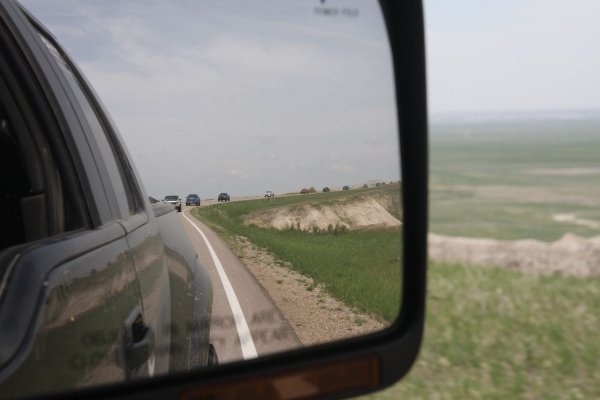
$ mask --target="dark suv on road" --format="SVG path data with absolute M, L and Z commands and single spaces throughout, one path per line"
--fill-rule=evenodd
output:
M 218 202 L 224 201 L 225 202 L 231 201 L 230 200 L 230 196 L 226 193 L 220 193 L 218 197 Z
M 186 198 L 186 206 L 190 206 L 192 205 L 196 206 L 200 206 L 201 202 L 201 201 L 198 195 L 196 194 L 188 194 Z

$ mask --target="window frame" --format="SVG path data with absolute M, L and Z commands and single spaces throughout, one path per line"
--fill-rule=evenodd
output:
M 0 80 L 3 91 L 0 97 L 7 114 L 6 118 L 12 127 L 24 164 L 25 172 L 28 176 L 31 184 L 31 196 L 26 196 L 22 199 L 37 195 L 43 195 L 43 203 L 35 202 L 37 211 L 35 215 L 30 217 L 30 222 L 37 220 L 45 226 L 35 231 L 32 237 L 25 237 L 24 244 L 65 234 L 90 226 L 90 215 L 85 202 L 74 200 L 82 198 L 82 188 L 76 173 L 75 161 L 71 156 L 68 146 L 60 132 L 59 122 L 56 118 L 56 114 L 51 111 L 54 107 L 51 100 L 44 93 L 43 82 L 30 78 L 39 76 L 29 54 L 18 44 L 19 40 L 16 30 L 3 20 L 0 20 L 0 43 L 3 49 L 3 54 L 6 58 L 0 67 Z
M 39 34 L 42 41 L 54 58 L 68 86 L 65 90 L 69 90 L 76 100 L 71 106 L 77 109 L 80 122 L 84 126 L 89 145 L 94 148 L 93 152 L 96 157 L 96 165 L 101 171 L 105 185 L 104 190 L 112 193 L 111 209 L 116 219 L 126 219 L 134 215 L 143 209 L 139 187 L 133 182 L 137 182 L 128 171 L 131 171 L 131 167 L 120 143 L 115 137 L 114 132 L 103 111 L 99 109 L 97 98 L 81 74 L 65 53 L 52 38 L 49 37 L 40 29 Z M 114 161 L 115 174 L 111 165 Z M 93 127 L 97 123 L 98 127 Z M 106 145 L 102 142 L 106 141 Z
M 59 91 L 65 95 L 68 104 L 63 104 L 60 111 L 66 120 L 66 128 L 68 139 L 74 141 L 74 154 L 81 155 L 77 168 L 85 169 L 85 174 L 80 175 L 80 181 L 84 188 L 84 194 L 90 202 L 92 226 L 96 227 L 117 220 L 129 232 L 135 230 L 149 221 L 147 200 L 143 196 L 144 190 L 138 175 L 130 161 L 130 157 L 109 115 L 85 77 L 56 40 L 37 19 L 26 10 L 19 6 L 18 15 L 27 29 L 33 43 L 29 43 L 29 47 L 34 47 L 42 53 L 36 56 L 43 58 L 45 68 L 50 68 L 41 75 L 52 74 L 57 80 L 50 85 L 58 84 L 61 89 L 53 88 L 49 92 Z M 63 61 L 73 75 L 102 128 L 109 145 L 112 149 L 115 162 L 120 171 L 120 176 L 126 193 L 130 196 L 132 207 L 127 215 L 122 214 L 115 205 L 117 200 L 113 186 L 113 178 L 108 174 L 104 165 L 100 169 L 94 160 L 100 153 L 93 133 L 82 109 L 56 57 L 48 47 L 44 40 L 51 44 L 60 55 Z

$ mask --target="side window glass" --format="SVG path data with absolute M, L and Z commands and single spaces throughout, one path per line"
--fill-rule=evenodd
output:
M 110 178 L 115 195 L 120 216 L 124 218 L 137 212 L 135 199 L 133 194 L 130 190 L 131 186 L 126 184 L 128 182 L 128 178 L 118 156 L 118 151 L 110 138 L 108 133 L 103 126 L 94 108 L 90 102 L 84 91 L 83 86 L 66 61 L 54 45 L 41 35 L 42 40 L 56 59 L 85 116 L 87 122 L 92 132 Z

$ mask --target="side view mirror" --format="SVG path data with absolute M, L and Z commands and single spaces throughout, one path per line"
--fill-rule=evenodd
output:
M 134 382 L 121 387 L 103 388 L 97 391 L 107 398 L 128 398 L 122 390 L 158 399 L 179 397 L 186 399 L 231 398 L 346 398 L 379 390 L 395 383 L 407 373 L 417 358 L 422 338 L 425 312 L 427 224 L 427 167 L 428 163 L 424 35 L 422 3 L 418 0 L 397 2 L 381 0 L 380 5 L 386 24 L 394 66 L 396 102 L 398 119 L 398 139 L 400 146 L 402 197 L 404 214 L 403 227 L 403 252 L 402 293 L 400 313 L 395 322 L 388 328 L 370 335 L 310 347 L 222 366 L 217 369 L 156 378 L 152 381 Z
M 184 179 L 166 172 L 153 155 L 140 156 L 140 165 L 158 168 L 157 181 L 174 187 L 147 187 L 153 193 L 191 193 L 191 188 L 177 187 L 176 182 L 202 186 L 202 193 L 222 193 L 203 207 L 189 207 L 153 206 L 119 134 L 95 92 L 34 9 L 28 11 L 14 0 L 0 1 L 0 55 L 11 63 L 0 66 L 0 104 L 1 141 L 21 143 L 31 185 L 4 195 L 11 202 L 4 209 L 19 211 L 13 221 L 23 233 L 0 247 L 0 398 L 33 395 L 59 398 L 154 399 L 266 399 L 345 398 L 369 393 L 390 386 L 406 375 L 417 358 L 422 339 L 425 311 L 427 245 L 427 123 L 423 10 L 421 0 L 357 2 L 357 6 L 319 1 L 259 5 L 237 36 L 232 32 L 244 17 L 229 14 L 240 5 L 201 5 L 201 14 L 217 8 L 209 28 L 192 18 L 192 26 L 202 28 L 200 39 L 181 40 L 189 46 L 172 58 L 171 47 L 148 38 L 149 31 L 126 21 L 117 31 L 128 69 L 152 64 L 169 71 L 164 79 L 134 80 L 143 89 L 160 87 L 170 95 L 188 94 L 190 85 L 212 93 L 201 101 L 167 101 L 156 95 L 146 104 L 175 105 L 168 119 L 174 130 L 193 129 L 184 140 L 158 132 L 155 143 L 181 146 L 171 154 L 190 151 L 189 168 L 195 175 Z M 214 232 L 206 235 L 198 222 L 201 213 L 233 223 L 251 202 L 277 210 L 284 220 L 280 227 L 262 226 L 264 214 L 247 212 L 258 219 L 242 221 L 235 236 L 246 240 L 245 232 L 255 232 L 265 246 L 277 247 L 282 237 L 302 236 L 328 253 L 333 243 L 352 237 L 345 250 L 362 246 L 364 236 L 379 228 L 393 252 L 386 260 L 372 261 L 382 247 L 377 236 L 360 249 L 366 258 L 357 266 L 368 273 L 360 278 L 338 269 L 363 300 L 378 291 L 360 284 L 382 282 L 393 286 L 385 300 L 391 310 L 374 329 L 303 343 L 297 336 L 293 346 L 278 348 L 267 342 L 259 353 L 251 337 L 277 336 L 278 330 L 252 332 L 246 320 L 277 317 L 291 326 L 254 275 L 257 290 L 238 298 L 233 288 L 236 278 L 249 269 Z M 367 208 L 390 216 L 394 225 L 379 221 L 352 229 L 350 216 L 335 213 L 357 197 Z M 299 200 L 340 218 L 320 226 L 289 218 L 294 207 L 304 216 Z M 159 10 L 178 9 L 177 19 L 159 18 L 161 35 L 179 24 L 192 7 L 187 3 Z M 181 120 L 203 111 L 200 131 L 212 129 L 211 139 L 191 145 L 187 140 L 198 139 L 199 124 Z M 171 70 L 176 65 L 196 74 L 192 85 Z M 384 191 L 391 206 L 389 212 L 372 198 Z M 348 266 L 334 257 L 319 271 Z M 254 295 L 267 298 L 267 313 L 255 306 Z M 43 219 L 46 227 L 30 234 L 31 222 Z M 141 125 L 128 139 L 150 137 Z M 107 17 L 99 3 L 84 11 Z M 274 201 L 263 201 L 265 187 L 278 194 Z M 149 13 L 132 6 L 142 26 Z M 312 264 L 315 257 L 309 250 L 299 263 Z M 212 148 L 221 135 L 228 138 L 224 148 Z M 147 115 L 135 109 L 136 123 L 145 123 Z M 121 40 L 131 28 L 135 41 Z M 315 289 L 311 284 L 302 287 L 302 295 Z M 230 334 L 229 347 L 217 342 Z M 223 266 L 230 261 L 237 268 L 227 272 Z M 94 46 L 110 48 L 103 38 Z M 280 151 L 268 147 L 285 141 Z M 159 45 L 168 48 L 165 53 L 155 52 Z M 127 85 L 128 92 L 147 97 Z M 321 314 L 324 325 L 332 314 Z M 207 41 L 207 31 L 219 31 Z M 247 183 L 256 175 L 264 181 Z M 215 253 L 225 247 L 223 260 Z M 242 166 L 232 165 L 240 159 L 248 163 Z M 274 256 L 273 264 L 287 264 Z M 42 14 L 50 8 L 36 8 Z

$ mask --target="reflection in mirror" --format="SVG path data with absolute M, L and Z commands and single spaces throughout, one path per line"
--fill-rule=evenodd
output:
M 401 300 L 402 220 L 401 183 L 393 70 L 383 18 L 377 2 L 352 1 L 338 2 L 304 1 L 264 2 L 192 2 L 112 3 L 81 1 L 74 6 L 55 1 L 23 0 L 25 7 L 49 29 L 94 87 L 114 119 L 145 189 L 139 196 L 165 200 L 146 205 L 151 223 L 140 226 L 134 216 L 119 215 L 127 235 L 117 248 L 98 249 L 100 257 L 90 256 L 98 266 L 78 273 L 81 261 L 63 267 L 65 274 L 53 274 L 48 287 L 47 309 L 42 313 L 43 334 L 34 346 L 26 368 L 2 395 L 30 394 L 19 385 L 29 379 L 40 380 L 46 357 L 60 357 L 55 371 L 37 390 L 55 391 L 232 362 L 366 334 L 388 327 L 398 315 Z M 134 347 L 148 348 L 152 355 L 145 359 Z M 121 178 L 135 180 L 124 173 Z

